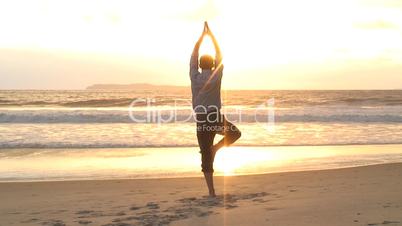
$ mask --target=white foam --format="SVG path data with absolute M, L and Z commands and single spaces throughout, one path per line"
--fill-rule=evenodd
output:
M 2 108 L 0 111 L 0 123 L 135 123 L 132 118 L 139 120 L 136 122 L 147 122 L 152 123 L 165 122 L 169 123 L 180 122 L 194 122 L 192 110 L 181 108 L 175 111 L 174 109 L 156 108 L 149 111 L 142 109 L 130 112 L 128 109 L 71 109 L 67 108 L 51 109 L 32 109 L 26 108 L 18 110 L 16 109 L 11 110 Z M 357 122 L 402 123 L 402 107 L 389 106 L 380 108 L 348 107 L 311 107 L 297 108 L 275 109 L 275 120 L 278 122 L 341 122 L 350 123 Z M 238 108 L 230 106 L 222 110 L 231 121 L 248 123 L 257 122 L 267 122 L 269 119 L 269 111 L 255 108 Z

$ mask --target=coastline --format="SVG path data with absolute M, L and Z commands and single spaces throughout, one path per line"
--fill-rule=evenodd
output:
M 147 179 L 73 181 L 45 182 L 18 182 L 0 183 L 0 216 L 3 225 L 164 225 L 264 225 L 268 224 L 277 225 L 401 225 L 402 197 L 399 193 L 402 189 L 402 163 L 392 163 L 339 169 L 275 173 L 256 175 L 216 177 L 216 188 L 220 196 L 214 201 L 203 197 L 207 192 L 202 178 Z
M 176 147 L 162 148 L 113 148 L 79 149 L 75 148 L 65 149 L 1 149 L 0 166 L 0 182 L 56 181 L 132 179 L 162 178 L 203 177 L 200 171 L 201 157 L 196 147 Z M 233 146 L 222 150 L 218 152 L 214 166 L 216 175 L 248 175 L 284 172 L 331 169 L 379 164 L 402 162 L 402 144 L 397 145 L 376 145 L 322 146 L 289 146 L 255 147 Z

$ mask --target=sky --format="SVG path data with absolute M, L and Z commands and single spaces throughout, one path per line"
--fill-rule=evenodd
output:
M 223 88 L 228 89 L 402 89 L 402 0 L 284 0 L 280 1 L 268 0 L 190 0 L 115 0 L 111 1 L 97 0 L 16 0 L 12 1 L 0 0 L 0 89 L 82 89 L 93 84 L 107 83 L 118 84 L 145 83 L 189 86 L 189 60 L 193 47 L 203 28 L 203 21 L 207 20 L 222 49 L 224 68 Z M 201 53 L 214 54 L 210 39 L 206 39 L 201 48 Z

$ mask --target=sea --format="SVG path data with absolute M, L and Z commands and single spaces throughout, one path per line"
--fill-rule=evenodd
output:
M 194 115 L 191 106 L 191 94 L 189 89 L 178 88 L 165 90 L 0 90 L 0 181 L 74 180 L 83 179 L 184 177 L 200 175 L 200 156 L 198 152 Z M 392 162 L 402 162 L 402 90 L 333 90 L 327 91 L 313 90 L 227 90 L 222 92 L 223 107 L 220 111 L 242 131 L 242 138 L 232 147 L 227 148 L 217 155 L 218 174 L 232 175 L 343 167 Z

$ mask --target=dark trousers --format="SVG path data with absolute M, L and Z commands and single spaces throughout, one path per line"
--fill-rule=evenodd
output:
M 223 137 L 216 145 L 220 147 L 224 146 L 228 146 L 232 144 L 240 138 L 241 134 L 240 130 L 234 125 L 231 122 L 227 121 L 223 114 L 220 114 L 220 112 L 212 111 L 214 112 L 202 113 L 197 113 L 196 117 L 197 121 L 197 136 L 198 142 L 200 149 L 202 164 L 201 163 L 202 172 L 214 172 L 213 165 L 214 158 L 215 154 L 212 150 L 214 143 L 214 139 L 216 134 L 223 135 Z

